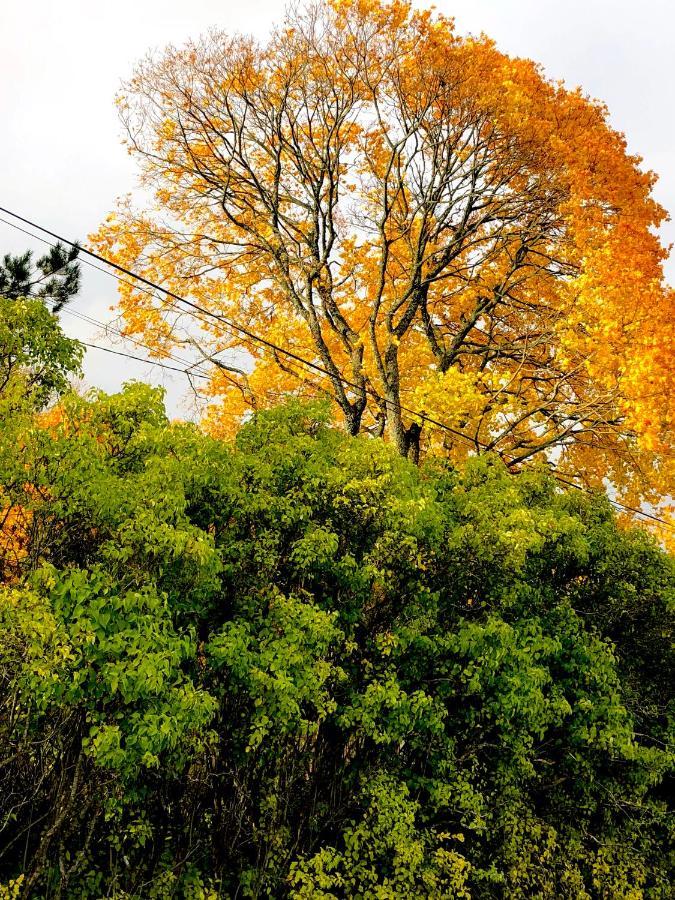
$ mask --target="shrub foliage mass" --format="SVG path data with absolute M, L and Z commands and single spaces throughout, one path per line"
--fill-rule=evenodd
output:
M 3 573 L 0 604 L 0 897 L 558 898 L 669 897 L 668 729 L 673 561 L 647 534 L 618 527 L 608 502 L 577 492 L 564 493 L 543 471 L 511 475 L 497 458 L 474 459 L 460 472 L 440 461 L 417 468 L 380 440 L 350 436 L 330 426 L 322 405 L 291 405 L 261 414 L 243 427 L 232 445 L 166 419 L 161 393 L 136 383 L 117 395 L 66 396 L 49 413 L 23 410 L 18 399 L 4 419 L 0 447 Z

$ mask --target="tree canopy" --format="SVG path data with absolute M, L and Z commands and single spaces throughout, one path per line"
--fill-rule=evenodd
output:
M 66 336 L 41 299 L 33 298 L 11 298 L 0 296 L 0 397 L 6 400 L 9 396 L 27 403 L 29 408 L 45 404 L 66 390 L 71 376 L 79 374 L 83 348 L 79 342 Z
M 294 8 L 265 44 L 221 31 L 144 59 L 118 99 L 126 140 L 156 207 L 139 211 L 123 203 L 96 235 L 96 245 L 113 259 L 204 307 L 210 314 L 193 314 L 173 298 L 122 284 L 121 303 L 128 331 L 152 343 L 158 353 L 186 343 L 215 364 L 205 394 L 214 400 L 210 420 L 213 433 L 231 436 L 249 411 L 265 409 L 287 395 L 333 397 L 351 433 L 384 433 L 404 456 L 430 450 L 457 460 L 487 448 L 514 468 L 539 453 L 556 460 L 563 471 L 596 486 L 608 478 L 626 496 L 659 498 L 672 489 L 673 292 L 662 279 L 665 251 L 654 233 L 665 214 L 650 195 L 654 179 L 627 151 L 625 139 L 608 125 L 606 107 L 547 79 L 535 63 L 506 56 L 486 37 L 460 37 L 450 20 L 400 1 L 337 0 Z M 319 374 L 271 347 L 257 344 L 236 328 L 244 327 L 320 367 Z
M 69 388 L 70 379 L 80 374 L 84 346 L 65 335 L 54 316 L 46 307 L 42 299 L 0 297 L 0 430 L 2 434 L 0 445 L 0 582 L 17 572 L 25 555 L 33 519 L 29 508 L 12 500 L 12 489 L 24 482 L 21 466 L 16 464 L 18 449 L 24 440 L 25 433 L 34 427 L 36 414 L 43 412 Z
M 415 467 L 382 441 L 350 436 L 329 425 L 326 406 L 296 404 L 256 415 L 230 446 L 190 425 L 167 422 L 160 392 L 136 383 L 117 395 L 68 396 L 15 438 L 0 430 L 0 498 L 31 515 L 22 556 L 9 560 L 0 597 L 0 897 L 307 898 L 663 898 L 670 897 L 669 824 L 665 778 L 671 766 L 673 562 L 644 531 L 618 529 L 607 500 L 562 491 L 541 471 L 512 476 L 496 456 L 476 457 L 461 474 L 444 461 Z
M 19 256 L 5 255 L 0 262 L 0 296 L 13 299 L 35 296 L 53 303 L 52 311 L 57 314 L 80 290 L 80 268 L 77 259 L 80 249 L 76 246 L 68 248 L 58 241 L 46 254 L 38 259 L 33 266 L 32 259 L 33 252 L 29 250 Z

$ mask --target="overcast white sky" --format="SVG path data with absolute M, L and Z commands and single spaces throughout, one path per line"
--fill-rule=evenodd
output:
M 72 239 L 84 239 L 113 207 L 116 197 L 134 188 L 135 171 L 119 141 L 119 127 L 112 99 L 121 81 L 148 49 L 181 42 L 214 26 L 263 36 L 282 15 L 286 0 L 116 0 L 109 2 L 81 0 L 0 0 L 0 203 Z M 675 4 L 670 0 L 468 0 L 437 0 L 435 8 L 455 18 L 459 32 L 488 33 L 505 52 L 538 60 L 551 78 L 560 78 L 609 104 L 613 125 L 627 135 L 630 150 L 644 157 L 644 165 L 660 174 L 655 196 L 666 208 L 675 214 Z M 171 379 L 161 370 L 89 350 L 86 365 L 87 383 L 111 390 L 130 378 L 141 377 L 168 386 L 170 409 L 177 414 L 185 384 L 180 376 Z M 116 295 L 114 279 L 85 268 L 83 291 L 71 306 L 97 319 L 109 319 Z M 0 254 L 41 246 L 0 222 Z M 91 327 L 64 313 L 62 322 L 69 334 L 100 343 L 107 342 Z M 675 227 L 669 222 L 663 232 L 665 243 L 675 242 Z M 668 268 L 671 283 L 675 278 L 675 264 L 671 258 Z

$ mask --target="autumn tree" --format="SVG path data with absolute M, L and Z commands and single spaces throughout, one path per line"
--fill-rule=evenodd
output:
M 266 44 L 214 30 L 201 40 L 143 60 L 118 100 L 125 135 L 156 208 L 140 212 L 124 202 L 94 237 L 100 251 L 207 310 L 193 315 L 175 299 L 122 284 L 121 305 L 129 333 L 139 334 L 160 352 L 187 343 L 214 365 L 206 393 L 213 401 L 209 421 L 214 432 L 230 435 L 247 411 L 268 407 L 285 394 L 332 396 L 352 434 L 364 431 L 388 436 L 402 455 L 417 458 L 421 447 L 460 457 L 489 448 L 514 468 L 539 453 L 554 459 L 563 470 L 597 484 L 608 477 L 628 495 L 655 496 L 669 483 L 672 414 L 667 393 L 673 358 L 673 295 L 662 279 L 663 250 L 654 231 L 665 215 L 650 195 L 654 180 L 627 151 L 625 139 L 609 127 L 604 106 L 545 78 L 537 64 L 500 53 L 488 38 L 459 37 L 446 17 L 414 10 L 402 1 L 338 0 L 291 11 Z M 265 336 L 268 346 L 257 344 L 241 328 Z M 295 357 L 308 358 L 316 368 L 305 368 Z

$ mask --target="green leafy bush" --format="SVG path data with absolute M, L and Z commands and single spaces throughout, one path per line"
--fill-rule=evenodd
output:
M 25 552 L 0 592 L 0 896 L 16 897 L 485 898 L 667 898 L 670 894 L 672 831 L 666 781 L 671 768 L 673 562 L 645 532 L 619 529 L 606 500 L 562 491 L 544 472 L 510 475 L 491 457 L 472 460 L 463 473 L 437 465 L 418 470 L 378 440 L 350 437 L 329 427 L 324 407 L 291 405 L 260 416 L 243 428 L 234 447 L 210 438 L 191 425 L 168 423 L 158 391 L 132 384 L 117 396 L 66 397 L 44 424 L 23 419 L 0 435 L 0 483 L 5 504 L 25 510 L 30 526 Z

